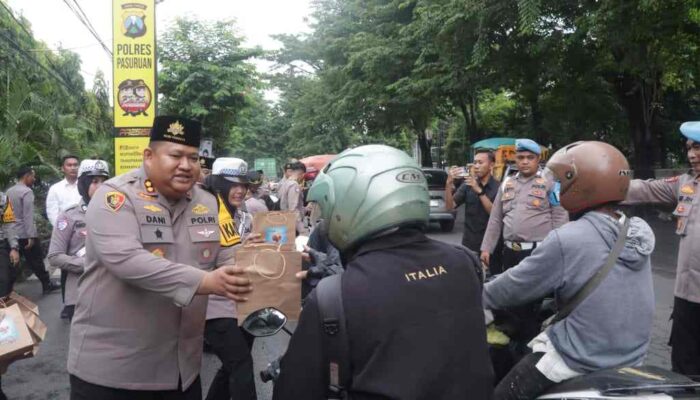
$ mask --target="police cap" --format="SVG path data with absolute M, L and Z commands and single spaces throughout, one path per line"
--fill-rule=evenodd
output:
M 541 153 L 541 149 L 539 145 L 534 141 L 530 139 L 517 139 L 515 143 L 516 151 L 528 151 L 533 153 L 539 156 Z
M 150 142 L 165 141 L 193 147 L 199 147 L 201 136 L 201 124 L 197 121 L 185 118 L 174 116 L 157 116 L 154 120 L 150 135 Z
M 220 176 L 227 180 L 227 181 L 239 183 L 248 184 L 248 164 L 243 160 L 238 158 L 226 157 L 220 157 L 213 162 L 212 175 L 216 176 Z
M 683 136 L 684 136 L 688 139 L 692 140 L 692 141 L 700 143 L 700 121 L 688 121 L 690 122 L 685 122 L 680 126 L 680 130 Z

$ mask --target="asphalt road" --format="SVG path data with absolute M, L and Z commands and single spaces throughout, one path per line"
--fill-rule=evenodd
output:
M 69 333 L 69 324 L 58 317 L 62 306 L 59 293 L 42 297 L 39 282 L 34 279 L 17 285 L 16 289 L 22 294 L 36 302 L 39 306 L 42 320 L 48 325 L 47 339 L 42 344 L 38 355 L 34 358 L 17 362 L 10 366 L 7 374 L 2 376 L 2 387 L 10 400 L 39 400 L 54 399 L 67 400 L 69 396 L 68 376 L 65 368 Z M 656 212 L 651 212 L 646 217 L 656 232 L 657 246 L 653 257 L 655 289 L 657 309 L 654 325 L 654 333 L 647 363 L 670 368 L 669 356 L 670 350 L 666 344 L 670 325 L 668 321 L 673 300 L 673 285 L 677 247 L 677 238 L 674 234 L 674 223 L 659 219 Z M 273 337 L 256 339 L 254 350 L 255 369 L 256 373 L 285 351 L 289 337 L 282 332 Z M 219 366 L 218 360 L 210 354 L 205 354 L 203 360 L 202 380 L 205 393 Z M 453 243 L 461 243 L 461 224 L 459 220 L 452 233 L 441 233 L 437 225 L 431 229 L 430 236 L 436 239 Z M 258 400 L 267 400 L 271 398 L 272 384 L 258 381 Z

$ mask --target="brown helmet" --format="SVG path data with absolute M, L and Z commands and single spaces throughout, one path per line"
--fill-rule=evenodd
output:
M 631 173 L 628 162 L 624 155 L 615 147 L 606 143 L 597 141 L 580 141 L 568 145 L 556 152 L 548 161 L 546 167 L 554 175 L 554 179 L 560 182 L 560 200 L 563 207 L 570 212 L 577 212 L 608 203 L 625 200 L 629 187 L 631 178 Z

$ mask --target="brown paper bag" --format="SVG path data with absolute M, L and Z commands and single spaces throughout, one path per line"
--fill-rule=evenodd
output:
M 19 305 L 21 309 L 25 309 L 32 312 L 38 316 L 39 314 L 39 309 L 37 305 L 25 297 L 13 291 L 8 297 L 9 300 L 4 301 L 8 306 L 15 303 Z
M 272 211 L 268 212 L 259 212 L 254 215 L 252 226 L 252 232 L 261 234 L 265 242 L 282 244 L 284 249 L 289 250 L 293 250 L 296 237 L 296 213 L 292 211 Z
M 0 362 L 4 362 L 8 360 L 13 360 L 19 356 L 23 356 L 27 353 L 33 352 L 35 342 L 27 326 L 23 315 L 18 305 L 14 304 L 0 310 Z
M 294 275 L 301 270 L 301 252 L 284 250 L 279 246 L 267 244 L 257 244 L 240 248 L 236 254 L 236 265 L 244 267 L 253 286 L 253 290 L 248 297 L 249 301 L 237 303 L 238 321 L 240 326 L 248 315 L 260 309 L 267 307 L 273 307 L 284 313 L 290 321 L 298 320 L 301 309 L 301 281 Z
M 26 298 L 14 292 L 12 292 L 5 303 L 8 306 L 14 304 L 18 305 L 25 319 L 26 324 L 33 336 L 36 336 L 39 342 L 43 341 L 45 337 L 47 329 L 46 325 L 39 318 L 39 309 L 37 305 Z

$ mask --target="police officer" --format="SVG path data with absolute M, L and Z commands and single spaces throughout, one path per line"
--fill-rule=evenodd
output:
M 531 253 L 550 231 L 559 227 L 568 222 L 568 213 L 561 206 L 550 204 L 553 183 L 541 175 L 539 168 L 541 149 L 537 143 L 529 139 L 517 139 L 516 144 L 516 165 L 519 171 L 514 177 L 506 177 L 493 205 L 481 248 L 481 260 L 487 265 L 503 231 L 504 246 L 503 255 L 503 271 L 517 264 Z
M 264 212 L 269 211 L 264 197 L 269 197 L 264 191 L 261 186 L 263 182 L 261 172 L 253 170 L 248 172 L 248 179 L 249 185 L 247 197 L 245 201 L 245 205 L 248 212 L 253 215 L 259 212 Z
M 342 299 L 350 347 L 351 382 L 347 390 L 348 398 L 419 399 L 489 399 L 491 394 L 492 374 L 489 363 L 479 285 L 475 269 L 478 263 L 477 257 L 465 249 L 427 238 L 424 232 L 429 216 L 429 195 L 425 178 L 416 162 L 402 151 L 384 145 L 368 145 L 345 151 L 336 158 L 328 171 L 320 173 L 309 192 L 309 200 L 320 204 L 328 239 L 340 250 L 347 270 L 342 274 Z M 324 361 L 323 332 L 316 295 L 314 290 L 308 297 L 286 354 L 281 362 L 281 373 L 274 387 L 273 400 L 316 400 L 327 399 L 329 365 Z
M 4 193 L 0 192 L 0 297 L 5 297 L 11 293 L 16 275 L 14 268 L 19 264 L 19 246 L 17 234 L 14 228 L 15 222 L 15 218 L 12 205 L 9 199 Z
M 516 165 L 519 172 L 513 177 L 506 177 L 493 205 L 481 249 L 481 261 L 488 266 L 501 234 L 503 239 L 502 270 L 505 271 L 519 263 L 528 256 L 550 232 L 568 222 L 568 212 L 560 206 L 551 202 L 554 182 L 543 176 L 539 170 L 541 148 L 537 143 L 529 139 L 517 139 L 516 144 Z M 516 358 L 527 352 L 526 344 L 540 332 L 540 322 L 537 318 L 537 311 L 541 303 L 539 298 L 532 303 L 509 309 L 507 313 L 497 314 L 498 322 L 509 326 L 509 334 L 516 345 L 512 346 Z M 500 367 L 496 364 L 496 370 L 501 371 Z
M 278 189 L 278 194 L 280 198 L 280 210 L 294 211 L 296 215 L 296 229 L 298 234 L 305 234 L 306 230 L 303 221 L 305 211 L 303 197 L 303 192 L 300 184 L 301 184 L 306 169 L 304 163 L 298 162 L 291 163 L 289 176 L 280 185 Z
M 13 207 L 16 222 L 15 226 L 15 230 L 19 239 L 19 251 L 21 256 L 25 258 L 31 269 L 42 284 L 43 294 L 47 294 L 61 287 L 55 284 L 51 281 L 48 273 L 45 268 L 44 261 L 44 256 L 38 236 L 37 228 L 34 219 L 34 194 L 32 188 L 36 178 L 35 172 L 33 168 L 29 166 L 23 166 L 17 172 L 17 183 L 7 191 L 7 195 Z
M 644 203 L 672 205 L 676 208 L 673 213 L 677 219 L 676 234 L 680 235 L 672 326 L 670 342 L 672 349 L 671 359 L 673 370 L 686 375 L 700 375 L 700 251 L 698 247 L 700 240 L 700 199 L 698 193 L 700 189 L 700 121 L 682 123 L 680 130 L 685 139 L 686 152 L 691 169 L 685 174 L 669 178 L 656 180 L 633 180 L 625 204 L 640 204 Z
M 83 160 L 80 164 L 78 173 L 77 186 L 81 199 L 79 203 L 62 212 L 57 216 L 52 235 L 48 255 L 49 262 L 53 267 L 60 268 L 66 275 L 65 285 L 66 289 L 64 299 L 66 318 L 72 320 L 78 293 L 78 281 L 84 270 L 85 258 L 85 242 L 87 234 L 87 226 L 85 220 L 85 212 L 92 196 L 100 185 L 109 177 L 108 163 L 101 160 Z
M 256 399 L 256 393 L 251 352 L 253 337 L 238 327 L 236 304 L 228 298 L 216 295 L 209 295 L 205 331 L 205 339 L 212 351 L 220 360 L 222 364 L 210 386 L 206 400 L 241 400 Z M 212 174 L 206 181 L 205 187 L 216 196 L 218 205 L 220 243 L 222 248 L 222 258 L 229 260 L 235 257 L 235 252 L 251 232 L 252 216 L 243 210 L 245 196 L 248 190 L 247 163 L 239 158 L 217 158 L 213 163 Z
M 209 294 L 224 295 L 233 300 L 245 300 L 245 293 L 250 290 L 248 280 L 241 275 L 241 268 L 230 266 L 211 269 L 216 265 L 220 247 L 217 198 L 194 184 L 201 173 L 197 155 L 202 128 L 198 122 L 173 116 L 159 116 L 154 119 L 149 146 L 145 149 L 142 167 L 106 181 L 95 193 L 86 213 L 87 232 L 85 270 L 78 284 L 78 298 L 72 324 L 68 360 L 72 400 L 95 399 L 201 399 L 200 369 L 207 300 Z
M 484 286 L 483 296 L 484 306 L 489 309 L 499 309 L 528 303 L 554 291 L 558 306 L 569 305 L 582 289 L 608 262 L 608 258 L 618 239 L 623 241 L 619 253 L 614 254 L 611 269 L 568 315 L 550 326 L 530 343 L 533 352 L 524 357 L 495 388 L 494 400 L 533 399 L 557 382 L 602 369 L 637 366 L 644 361 L 650 341 L 655 306 L 650 258 L 655 244 L 653 230 L 640 218 L 629 219 L 617 210 L 617 203 L 624 199 L 630 182 L 629 164 L 620 151 L 606 143 L 591 141 L 573 143 L 556 152 L 548 162 L 546 173 L 561 186 L 561 205 L 571 213 L 583 214 L 579 219 L 549 233 L 531 255 Z

